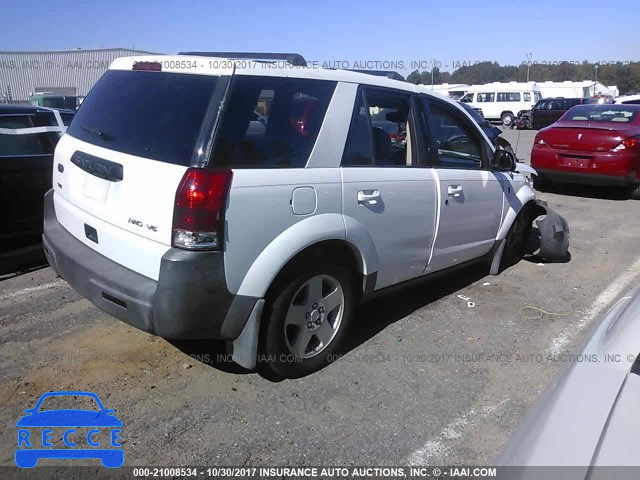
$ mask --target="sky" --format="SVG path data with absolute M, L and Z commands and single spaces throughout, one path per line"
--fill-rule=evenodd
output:
M 213 51 L 289 52 L 302 54 L 308 61 L 331 67 L 396 70 L 406 74 L 414 69 L 429 70 L 435 65 L 446 71 L 480 61 L 496 61 L 503 65 L 518 65 L 528 60 L 539 63 L 565 61 L 581 62 L 640 61 L 640 1 L 540 0 L 535 2 L 458 0 L 378 2 L 354 0 L 280 1 L 214 0 L 119 1 L 94 2 L 73 0 L 45 1 L 6 0 L 0 19 L 0 50 L 65 50 L 75 48 L 123 47 L 162 53 L 175 53 L 186 50 Z

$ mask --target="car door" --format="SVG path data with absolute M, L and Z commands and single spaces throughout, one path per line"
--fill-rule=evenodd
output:
M 497 232 L 501 223 L 504 198 L 501 177 L 489 169 L 490 159 L 489 155 L 492 150 L 474 122 L 459 108 L 446 102 L 428 97 L 423 98 L 431 142 L 434 147 L 434 172 L 437 176 L 440 211 L 439 209 L 438 227 L 431 260 L 427 266 L 427 273 L 468 261 L 488 253 L 494 244 Z
M 43 196 L 51 187 L 51 174 L 54 148 L 60 136 L 60 131 L 53 131 L 59 128 L 52 112 L 33 110 L 17 114 L 11 111 L 0 113 L 0 197 L 5 213 L 5 220 L 0 227 L 0 253 L 41 243 L 43 210 Z
M 341 166 L 343 185 L 343 213 L 345 217 L 347 241 L 355 236 L 369 235 L 378 257 L 378 267 L 375 290 L 422 275 L 429 257 L 433 243 L 437 209 L 436 183 L 432 168 L 421 166 L 426 151 L 422 137 L 422 128 L 418 126 L 422 119 L 416 112 L 416 97 L 407 91 L 360 86 Z M 391 128 L 390 123 L 397 125 L 397 133 Z

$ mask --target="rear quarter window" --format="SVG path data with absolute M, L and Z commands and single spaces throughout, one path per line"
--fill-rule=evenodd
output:
M 115 151 L 174 164 L 189 165 L 211 96 L 219 78 L 214 76 L 158 72 L 109 70 L 99 80 L 82 103 L 67 131 L 73 137 Z
M 217 167 L 246 168 L 281 168 L 304 167 L 314 145 L 336 85 L 333 81 L 274 77 L 238 76 L 232 80 L 231 89 L 216 137 L 216 142 L 210 163 Z

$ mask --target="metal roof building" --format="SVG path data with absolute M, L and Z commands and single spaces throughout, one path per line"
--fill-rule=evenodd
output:
M 81 49 L 66 51 L 0 51 L 0 103 L 26 103 L 31 95 L 38 92 L 52 92 L 62 95 L 84 97 L 95 83 L 103 74 L 113 60 L 120 57 L 140 55 L 152 53 L 150 52 L 119 48 L 106 48 L 85 50 Z

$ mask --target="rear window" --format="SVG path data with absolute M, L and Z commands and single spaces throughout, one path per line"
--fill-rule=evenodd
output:
M 174 164 L 189 165 L 209 101 L 219 77 L 190 74 L 108 70 L 99 80 L 82 103 L 66 133 L 79 139 L 106 148 L 124 153 Z
M 564 115 L 562 121 L 593 121 L 619 123 L 629 123 L 634 121 L 639 111 L 638 109 L 632 108 L 626 108 L 622 105 L 618 106 L 614 105 L 583 105 L 575 106 Z
M 336 85 L 336 82 L 290 78 L 270 77 L 238 76 L 232 81 L 230 97 L 226 103 L 223 115 L 216 138 L 216 142 L 212 157 L 212 165 L 219 167 L 246 168 L 281 168 L 304 167 L 314 145 Z

